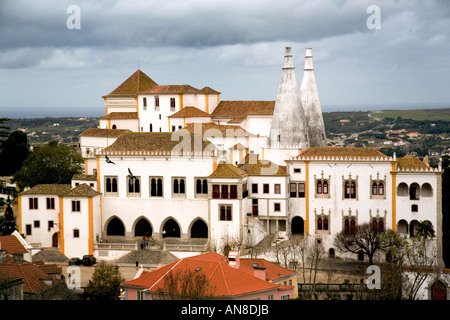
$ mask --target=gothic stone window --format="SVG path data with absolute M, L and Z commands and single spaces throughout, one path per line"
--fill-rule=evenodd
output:
M 132 177 L 127 177 L 127 193 L 128 197 L 139 197 L 140 195 L 141 190 L 140 185 L 141 187 L 140 178 L 141 177 L 136 177 L 130 178 Z
M 185 197 L 186 193 L 186 178 L 184 177 L 173 177 L 172 180 L 172 196 L 175 197 Z
M 150 197 L 163 197 L 163 177 L 150 177 Z
M 386 199 L 386 194 L 385 190 L 386 184 L 386 176 L 384 176 L 384 179 L 380 179 L 379 174 L 377 171 L 377 175 L 376 179 L 372 179 L 372 176 L 370 176 L 370 189 L 371 187 L 370 194 L 370 198 L 373 199 Z
M 331 214 L 331 208 L 328 213 L 324 212 L 324 210 L 322 207 L 320 214 L 314 209 L 315 213 L 316 223 L 316 232 L 320 234 L 329 234 L 329 229 L 330 231 L 329 224 L 329 218 Z
M 316 175 L 314 175 L 315 181 L 315 197 L 318 198 L 330 198 L 330 184 L 331 176 L 327 177 L 329 178 L 324 178 L 324 174 L 322 170 L 320 178 L 316 177 Z
M 105 179 L 105 196 L 117 196 L 118 192 L 118 177 L 116 176 L 106 176 Z
M 348 178 L 344 178 L 344 175 L 343 178 L 343 199 L 354 199 L 358 200 L 358 176 L 356 176 L 356 179 L 353 179 L 350 174 Z

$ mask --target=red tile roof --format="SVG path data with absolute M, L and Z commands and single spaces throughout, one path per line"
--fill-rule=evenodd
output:
M 202 135 L 206 138 L 211 136 L 216 137 L 219 131 L 223 137 L 236 137 L 251 136 L 255 136 L 241 127 L 234 125 L 221 125 L 211 122 L 206 123 L 192 123 L 188 124 L 185 128 L 187 130 L 191 133 L 196 133 L 197 128 L 200 128 Z
M 2 250 L 6 250 L 10 255 L 17 252 L 22 253 L 28 253 L 28 251 L 22 244 L 16 236 L 12 235 L 8 235 L 6 236 L 0 236 L 0 249 Z
M 133 74 L 114 90 L 109 94 L 103 97 L 118 96 L 135 96 L 140 93 L 144 92 L 152 88 L 158 84 L 155 82 L 143 72 L 140 70 L 138 70 Z
M 217 165 L 217 167 L 212 174 L 207 177 L 211 178 L 242 178 L 248 176 L 247 172 L 231 164 L 222 163 Z
M 397 158 L 397 161 L 398 169 L 427 169 L 431 166 L 425 164 L 425 163 L 416 158 L 409 154 L 408 154 L 401 158 Z
M 28 262 L 24 262 L 19 264 L 11 263 L 0 263 L 0 275 L 11 277 L 20 278 L 24 281 L 23 286 L 23 293 L 37 293 L 42 292 L 50 288 L 50 286 L 40 280 L 51 280 L 54 278 L 42 270 L 36 265 Z
M 285 166 L 278 165 L 268 160 L 256 160 L 256 163 L 252 163 L 247 160 L 245 164 L 238 165 L 238 167 L 248 173 L 249 176 L 288 176 Z
M 157 292 L 158 289 L 163 287 L 164 276 L 170 271 L 175 273 L 181 270 L 195 270 L 200 267 L 202 268 L 197 272 L 203 272 L 209 280 L 211 285 L 214 289 L 213 296 L 217 298 L 221 298 L 234 297 L 269 290 L 277 290 L 291 289 L 291 286 L 280 286 L 260 279 L 252 276 L 241 270 L 229 266 L 227 259 L 223 256 L 216 253 L 208 253 L 197 256 L 182 259 L 151 272 L 144 271 L 141 276 L 137 278 L 124 283 L 125 286 L 148 288 L 150 292 Z
M 273 115 L 275 101 L 221 101 L 217 106 L 212 113 L 212 116 L 216 119 L 230 119 L 229 123 L 239 123 L 243 121 L 248 115 Z
M 211 115 L 210 114 L 199 109 L 195 107 L 187 106 L 182 109 L 169 117 L 170 118 L 181 118 L 200 117 L 211 117 Z
M 101 120 L 121 120 L 138 119 L 138 113 L 136 112 L 112 112 L 98 119 Z
M 81 134 L 81 137 L 102 137 L 104 138 L 108 137 L 115 138 L 120 137 L 123 133 L 127 132 L 131 132 L 130 130 L 126 129 L 106 129 L 94 128 L 90 128 L 86 130 Z
M 248 273 L 249 274 L 253 275 L 254 271 L 253 265 L 257 263 L 257 267 L 266 268 L 266 281 L 276 281 L 282 278 L 292 276 L 296 274 L 296 272 L 282 267 L 274 263 L 268 261 L 264 259 L 250 258 L 240 258 L 240 269 Z
M 376 157 L 384 159 L 390 159 L 386 155 L 374 148 L 358 147 L 310 147 L 298 155 L 297 159 L 303 159 L 307 157 L 354 157 Z

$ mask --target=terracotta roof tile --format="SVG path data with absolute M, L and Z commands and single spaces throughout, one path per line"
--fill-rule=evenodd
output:
M 181 118 L 200 117 L 211 117 L 211 115 L 210 114 L 199 109 L 195 107 L 187 106 L 182 109 L 169 117 L 170 118 Z
M 138 119 L 138 113 L 136 112 L 112 112 L 98 119 L 103 120 L 123 120 Z
M 4 263 L 0 264 L 0 274 L 6 275 L 12 277 L 16 277 L 20 278 L 24 281 L 23 286 L 23 293 L 37 293 L 42 292 L 50 288 L 47 284 L 40 280 L 50 280 L 54 278 L 43 271 L 37 266 L 31 263 L 24 262 L 19 264 L 9 263 Z
M 155 82 L 143 72 L 140 70 L 138 70 L 134 73 L 120 85 L 114 90 L 109 94 L 103 97 L 114 96 L 135 96 L 140 93 L 147 91 L 158 84 Z
M 298 155 L 297 159 L 309 157 L 362 157 L 377 157 L 385 159 L 389 159 L 386 155 L 374 148 L 356 147 L 310 147 Z
M 245 119 L 249 115 L 273 115 L 275 101 L 221 101 L 217 106 L 212 113 L 213 118 L 218 119 L 230 119 L 230 123 L 239 123 Z
M 16 236 L 12 235 L 9 235 L 5 236 L 0 236 L 0 249 L 2 250 L 6 250 L 9 254 L 18 253 L 16 252 L 23 253 L 28 253 L 28 251 L 22 244 Z
M 201 130 L 202 135 L 206 138 L 212 136 L 217 136 L 218 131 L 224 137 L 236 137 L 251 136 L 255 136 L 241 127 L 233 125 L 221 125 L 210 122 L 207 123 L 193 123 L 186 125 L 185 129 L 192 133 L 196 133 Z
M 212 174 L 207 177 L 214 178 L 242 178 L 248 176 L 247 172 L 231 164 L 222 163 L 217 166 L 217 167 Z
M 286 166 L 281 166 L 274 163 L 268 160 L 257 160 L 256 163 L 250 163 L 248 162 L 244 164 L 237 166 L 244 171 L 248 173 L 249 176 L 287 176 Z
M 200 93 L 205 94 L 219 94 L 221 93 L 207 86 L 203 88 L 200 91 Z
M 76 180 L 91 181 L 96 181 L 97 179 L 96 175 L 77 174 L 75 174 L 72 178 L 72 180 Z
M 89 185 L 82 183 L 84 184 L 81 184 L 72 189 L 63 196 L 68 197 L 94 197 L 98 195 L 100 195 L 100 193 L 92 189 L 92 187 L 88 186 Z
M 94 128 L 90 128 L 86 130 L 79 136 L 84 137 L 105 137 L 103 138 L 109 137 L 116 138 L 120 137 L 123 133 L 127 132 L 131 132 L 130 130 L 126 129 L 106 129 Z
M 175 133 L 166 132 L 126 132 L 111 145 L 103 150 L 108 154 L 115 152 L 123 153 L 124 152 L 153 152 L 157 153 L 164 152 L 170 152 L 174 150 L 186 152 L 186 150 L 176 150 L 180 148 L 183 137 L 175 135 L 175 141 L 172 141 L 172 137 Z M 193 148 L 198 148 L 196 140 L 202 141 L 201 151 L 205 151 L 207 148 L 212 150 L 210 142 L 203 140 L 199 135 L 198 139 L 191 133 L 191 148 L 188 152 L 198 151 Z M 180 129 L 176 133 L 183 134 Z
M 71 188 L 71 184 L 39 184 L 28 190 L 20 193 L 20 195 L 52 195 L 63 196 L 68 192 L 69 192 Z
M 397 164 L 399 169 L 428 169 L 429 167 L 423 162 L 409 154 L 408 154 L 401 158 L 397 158 Z
M 248 273 L 249 274 L 253 275 L 254 271 L 253 264 L 257 264 L 257 267 L 261 267 L 266 269 L 266 281 L 277 281 L 278 279 L 294 275 L 296 274 L 296 272 L 282 267 L 278 265 L 268 261 L 264 259 L 250 258 L 240 258 L 240 269 Z
M 226 258 L 216 253 L 207 253 L 202 255 L 184 258 L 151 272 L 144 271 L 140 277 L 124 283 L 125 286 L 135 286 L 145 288 L 149 288 L 149 291 L 157 292 L 158 288 L 162 288 L 164 279 L 164 275 L 171 271 L 175 273 L 181 270 L 195 270 L 199 267 L 202 267 L 198 272 L 204 273 L 209 280 L 212 288 L 214 288 L 213 297 L 220 298 L 232 297 L 273 289 L 283 290 L 291 287 L 283 287 L 252 276 L 241 270 L 229 266 Z
M 186 84 L 187 85 L 161 85 L 155 86 L 146 91 L 142 92 L 143 94 L 147 93 L 148 94 L 200 94 L 201 92 L 200 90 L 191 86 Z

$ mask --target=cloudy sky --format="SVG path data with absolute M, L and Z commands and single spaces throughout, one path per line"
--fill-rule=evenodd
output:
M 0 107 L 30 107 L 81 108 L 92 107 L 104 112 L 102 96 L 112 91 L 139 68 L 159 84 L 189 84 L 198 88 L 209 86 L 221 92 L 221 100 L 276 100 L 285 46 L 292 46 L 297 78 L 300 86 L 306 46 L 312 46 L 316 77 L 323 111 L 349 106 L 374 107 L 397 105 L 420 107 L 450 106 L 450 0 L 392 0 L 388 1 L 360 0 L 171 0 L 128 1 L 0 0 Z M 73 12 L 66 10 L 72 5 L 79 7 L 80 29 L 69 29 L 66 21 L 75 22 Z M 379 9 L 379 15 L 366 9 L 375 4 Z M 380 29 L 369 29 L 370 25 L 379 22 Z

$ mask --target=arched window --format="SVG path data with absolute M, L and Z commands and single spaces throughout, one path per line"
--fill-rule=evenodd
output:
M 319 217 L 317 221 L 317 229 L 319 230 L 323 230 L 322 219 Z
M 201 194 L 202 192 L 202 183 L 201 179 L 197 179 L 196 182 L 196 192 L 197 194 Z
M 356 184 L 353 180 L 351 183 L 351 198 L 356 198 Z
M 323 223 L 323 230 L 328 230 L 328 219 L 326 218 L 324 218 Z
M 156 184 L 156 180 L 157 179 L 153 178 L 151 180 L 151 196 L 156 196 L 157 192 Z
M 349 234 L 350 232 L 350 223 L 349 219 L 345 219 L 344 226 L 344 230 L 345 234 Z
M 373 220 L 372 225 L 372 232 L 377 233 L 379 231 L 378 228 L 378 222 L 375 220 Z
M 380 182 L 378 185 L 378 195 L 384 195 L 384 183 Z
M 329 182 L 325 181 L 323 183 L 323 194 L 328 194 L 328 183 Z
M 112 185 L 111 178 L 107 178 L 106 181 L 106 192 L 112 192 Z
M 376 182 L 375 181 L 372 185 L 372 195 L 377 195 L 378 193 L 378 186 Z
M 204 194 L 208 194 L 208 186 L 207 179 L 204 179 L 202 183 L 203 184 L 202 189 L 202 193 Z
M 350 233 L 355 234 L 356 232 L 356 221 L 353 219 L 351 219 Z
M 157 196 L 161 197 L 163 195 L 163 191 L 162 180 L 161 178 L 158 178 L 157 183 Z
M 184 179 L 180 179 L 180 193 L 183 194 L 185 193 L 185 183 Z
M 346 198 L 350 198 L 351 191 L 350 187 L 350 183 L 349 182 L 345 182 L 344 190 L 345 194 L 344 198 L 345 197 Z
M 179 184 L 178 179 L 174 179 L 173 186 L 173 191 L 174 193 L 178 193 L 180 192 L 179 189 Z
M 112 129 L 117 129 L 117 126 L 114 124 L 112 127 Z
M 383 220 L 379 220 L 378 224 L 378 228 L 379 232 L 383 232 L 385 231 L 384 228 L 384 224 Z
M 317 181 L 317 194 L 322 194 L 323 190 L 322 192 L 322 183 L 321 181 Z

